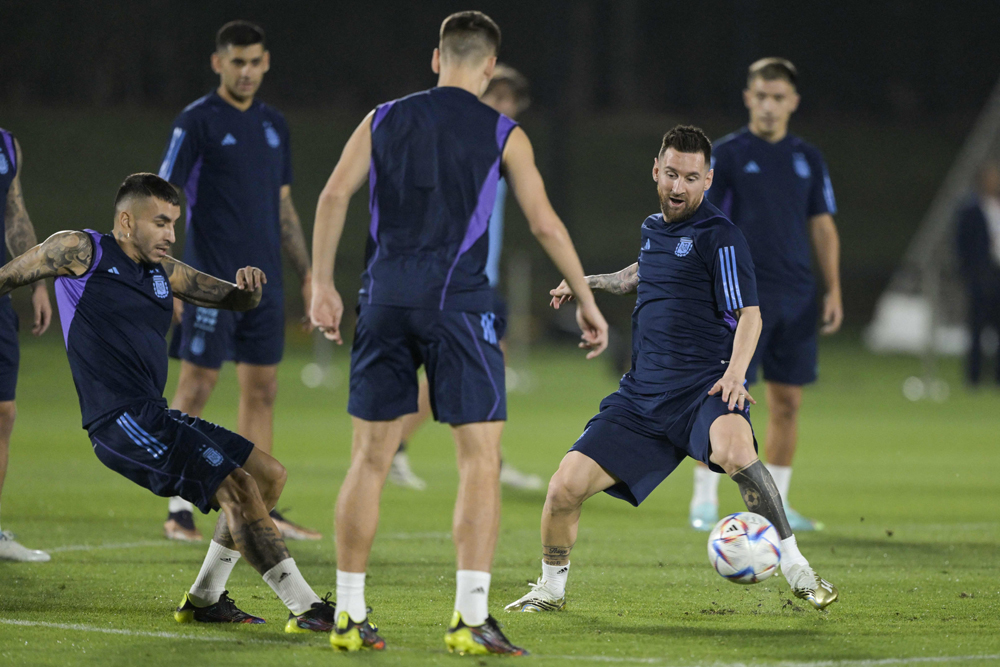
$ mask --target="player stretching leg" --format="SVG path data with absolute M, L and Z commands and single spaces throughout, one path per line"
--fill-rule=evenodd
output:
M 71 371 L 79 396 L 84 428 L 88 431 L 95 453 L 104 465 L 160 496 L 180 495 L 206 513 L 215 508 L 223 511 L 198 578 L 175 613 L 177 621 L 257 623 L 265 622 L 238 609 L 224 588 L 232 568 L 242 555 L 291 610 L 285 631 L 330 631 L 334 606 L 319 598 L 304 580 L 268 512 L 279 497 L 287 475 L 281 464 L 243 437 L 195 417 L 168 409 L 162 395 L 167 376 L 166 334 L 172 318 L 172 294 L 192 305 L 245 312 L 259 304 L 266 275 L 254 266 L 237 270 L 235 285 L 205 274 L 167 256 L 180 212 L 178 192 L 168 182 L 151 173 L 128 176 L 117 193 L 113 234 L 101 234 L 92 230 L 59 232 L 0 269 L 0 296 L 41 279 L 56 276 L 56 294 Z
M 259 307 L 247 313 L 232 313 L 202 306 L 184 309 L 178 300 L 174 307 L 182 311 L 170 352 L 182 360 L 178 384 L 171 406 L 183 413 L 201 415 L 218 379 L 222 363 L 234 360 L 240 389 L 237 430 L 267 454 L 272 452 L 274 406 L 277 394 L 277 369 L 283 353 L 285 320 L 282 281 L 281 250 L 285 249 L 300 279 L 306 308 L 310 299 L 310 261 L 300 223 L 291 195 L 292 170 L 289 130 L 282 113 L 254 98 L 271 63 L 263 32 L 258 26 L 244 21 L 232 21 L 219 30 L 211 63 L 220 80 L 219 88 L 189 105 L 176 119 L 158 174 L 184 191 L 189 206 L 184 260 L 196 269 L 215 275 L 231 275 L 241 265 L 259 266 L 272 279 Z M 164 530 L 167 538 L 188 541 L 202 539 L 193 521 L 191 505 L 179 497 L 170 499 Z M 321 533 L 293 523 L 274 509 L 270 515 L 286 539 L 320 540 Z
M 788 60 L 767 57 L 750 65 L 744 100 L 750 116 L 749 126 L 718 141 L 713 160 L 714 184 L 707 196 L 745 235 L 755 265 L 763 324 L 759 345 L 747 372 L 748 382 L 756 382 L 758 366 L 763 368 L 769 416 L 765 450 L 768 469 L 776 483 L 791 527 L 798 532 L 823 528 L 787 505 L 797 436 L 797 419 L 804 386 L 817 380 L 817 306 L 810 245 L 815 252 L 826 289 L 823 301 L 821 334 L 834 334 L 840 327 L 843 316 L 839 271 L 839 238 L 833 217 L 836 207 L 832 186 L 823 157 L 816 148 L 788 132 L 788 123 L 798 104 L 795 67 Z M 693 528 L 709 532 L 718 520 L 717 474 L 700 464 L 695 469 L 689 521 Z
M 506 611 L 551 611 L 565 607 L 565 589 L 583 501 L 601 491 L 637 506 L 688 456 L 730 476 L 738 485 L 747 508 L 773 522 L 782 540 L 782 570 L 795 595 L 822 609 L 837 599 L 837 589 L 817 577 L 798 548 L 772 477 L 756 456 L 756 443 L 750 423 L 749 404 L 755 401 L 745 389 L 745 373 L 752 357 L 761 328 L 753 263 L 742 233 L 703 194 L 712 185 L 711 143 L 700 129 L 680 125 L 666 133 L 653 170 L 662 212 L 643 221 L 639 261 L 617 274 L 587 277 L 589 286 L 618 294 L 639 293 L 632 318 L 633 338 L 632 368 L 621 379 L 619 390 L 607 397 L 552 477 L 542 515 L 543 574 L 528 594 L 507 606 Z M 565 282 L 551 292 L 555 308 L 575 294 Z
M 36 245 L 38 240 L 24 204 L 20 175 L 23 165 L 23 158 L 20 146 L 11 133 L 0 128 L 0 195 L 6 203 L 4 214 L 0 218 L 0 230 L 12 255 L 17 256 Z M 16 415 L 15 394 L 19 361 L 19 351 L 17 334 L 18 322 L 9 298 L 5 296 L 0 301 L 0 493 L 6 474 L 10 441 Z M 18 543 L 11 532 L 0 532 L 0 561 L 45 562 L 50 560 L 49 554 L 43 551 L 28 549 Z M 32 334 L 39 336 L 46 331 L 51 321 L 52 312 L 45 281 L 39 281 L 34 286 L 32 296 L 34 315 Z M 5 261 L 4 248 L 0 245 L 0 261 Z
M 334 261 L 351 196 L 369 180 L 371 221 L 352 356 L 349 405 L 354 425 L 351 466 L 339 493 L 335 514 L 337 557 L 337 624 L 330 643 L 349 650 L 385 647 L 367 618 L 364 590 L 366 569 L 377 526 L 381 493 L 400 440 L 403 416 L 417 411 L 418 365 L 426 368 L 434 418 L 453 427 L 460 478 L 452 531 L 457 553 L 456 607 L 445 640 L 448 650 L 464 653 L 525 654 L 507 640 L 487 610 L 491 568 L 500 521 L 500 436 L 506 414 L 503 359 L 494 329 L 493 296 L 485 270 L 489 221 L 500 176 L 505 173 L 533 232 L 580 299 L 576 316 L 591 358 L 607 347 L 607 326 L 594 301 L 568 233 L 548 202 L 527 135 L 514 122 L 478 100 L 493 74 L 501 34 L 495 23 L 481 12 L 454 13 L 443 22 L 431 66 L 439 76 L 438 87 L 378 106 L 353 133 L 318 202 L 313 243 L 314 284 L 311 317 L 330 339 L 340 342 L 341 299 L 334 285 Z
M 503 241 L 503 230 L 507 188 L 506 180 L 501 178 L 497 186 L 496 198 L 489 224 L 489 250 L 486 263 L 486 271 L 494 296 L 492 311 L 495 315 L 494 326 L 501 350 L 506 358 L 506 342 L 504 338 L 507 322 L 507 304 L 500 291 L 500 259 Z M 487 88 L 480 99 L 484 103 L 513 120 L 530 105 L 527 80 L 519 72 L 508 66 L 498 63 Z M 431 414 L 430 400 L 428 384 L 425 377 L 420 383 L 417 412 L 404 417 L 402 441 L 392 463 L 388 479 L 396 485 L 422 491 L 426 486 L 425 482 L 412 471 L 406 449 L 407 441 Z M 538 475 L 521 472 L 505 460 L 501 460 L 500 480 L 503 485 L 524 490 L 540 490 L 543 486 L 543 481 Z

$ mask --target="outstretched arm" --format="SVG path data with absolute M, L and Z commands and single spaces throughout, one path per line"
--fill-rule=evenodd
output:
M 17 257 L 38 244 L 35 231 L 29 217 L 24 201 L 20 178 L 23 167 L 23 156 L 19 142 L 15 138 L 14 143 L 16 159 L 16 173 L 8 192 L 5 213 L 6 228 L 5 239 L 11 257 Z M 32 333 L 37 336 L 45 332 L 51 323 L 52 309 L 44 279 L 35 283 L 32 298 L 34 317 Z
M 4 296 L 17 287 L 29 284 L 41 279 L 58 276 L 81 276 L 90 268 L 94 252 L 93 241 L 86 232 L 70 231 L 58 232 L 14 259 L 0 269 L 0 296 Z
M 248 266 L 237 271 L 235 284 L 214 277 L 197 270 L 169 256 L 162 261 L 162 266 L 169 279 L 174 295 L 179 299 L 197 306 L 237 311 L 245 311 L 254 308 L 259 304 L 262 293 L 262 287 L 266 282 L 266 275 L 259 269 Z
M 637 262 L 616 273 L 586 276 L 587 285 L 593 290 L 603 290 L 616 295 L 622 295 L 634 292 L 637 288 L 639 282 L 638 273 L 638 264 Z M 561 305 L 573 299 L 574 295 L 567 282 L 563 280 L 558 287 L 549 291 L 552 298 L 550 305 L 557 310 Z
M 343 312 L 343 302 L 334 285 L 334 268 L 337 248 L 343 231 L 349 200 L 367 179 L 371 160 L 371 125 L 374 111 L 367 115 L 349 139 L 334 170 L 320 195 L 316 210 L 313 232 L 313 255 L 312 300 L 309 313 L 312 323 L 321 329 L 327 339 L 342 343 L 339 328 Z

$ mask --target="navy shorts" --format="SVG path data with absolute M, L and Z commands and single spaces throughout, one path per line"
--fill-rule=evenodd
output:
M 424 365 L 429 384 L 431 407 L 437 421 L 454 425 L 481 422 L 506 420 L 505 365 L 495 328 L 496 318 L 493 312 L 473 313 L 458 311 L 407 308 L 367 304 L 360 307 L 351 354 L 350 392 L 348 406 L 349 414 L 368 421 L 389 421 L 418 410 L 418 367 Z
M 204 513 L 216 508 L 212 500 L 219 486 L 232 471 L 243 466 L 254 447 L 253 443 L 239 435 L 207 421 L 170 409 L 158 402 L 144 402 L 113 414 L 90 433 L 94 452 L 104 465 L 157 495 L 165 497 L 179 496 L 195 505 Z
M 4 296 L 0 301 L 0 401 L 11 401 L 15 400 L 19 363 L 19 348 L 18 335 L 19 323 L 17 315 L 12 306 L 9 296 Z
M 243 312 L 238 312 L 185 305 L 181 323 L 175 328 L 170 349 L 171 356 L 205 368 L 217 369 L 226 361 L 259 365 L 274 365 L 280 362 L 283 355 L 285 322 L 283 296 L 280 286 L 273 288 L 267 286 L 261 301 L 256 308 Z
M 508 320 L 508 306 L 503 296 L 498 288 L 493 288 L 493 302 L 492 311 L 495 317 L 494 324 L 497 339 L 502 340 L 505 336 Z
M 720 417 L 729 414 L 739 414 L 750 423 L 749 404 L 742 412 L 737 408 L 731 411 L 718 395 L 706 395 L 714 381 L 701 391 L 686 394 L 686 398 L 658 404 L 653 416 L 638 413 L 629 399 L 619 391 L 602 400 L 599 413 L 591 419 L 583 433 L 570 450 L 579 452 L 589 457 L 620 481 L 605 491 L 609 494 L 637 506 L 688 456 L 708 465 L 714 472 L 725 472 L 709 460 L 711 453 L 709 434 L 712 423 Z M 758 444 L 754 438 L 755 451 Z
M 761 299 L 762 330 L 754 356 L 748 368 L 746 376 L 750 384 L 756 381 L 758 367 L 762 367 L 764 380 L 799 386 L 814 382 L 817 377 L 818 345 L 818 307 L 816 299 L 812 295 L 808 298 L 782 299 Z

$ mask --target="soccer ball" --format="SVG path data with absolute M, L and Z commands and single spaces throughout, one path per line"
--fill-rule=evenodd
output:
M 739 512 L 725 517 L 713 528 L 708 541 L 708 554 L 710 562 L 719 575 L 732 582 L 742 584 L 752 584 L 768 579 L 777 571 L 781 559 L 780 538 L 774 526 L 765 518 L 757 514 L 748 512 Z

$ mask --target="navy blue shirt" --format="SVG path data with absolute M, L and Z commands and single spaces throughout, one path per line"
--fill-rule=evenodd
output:
M 490 244 L 487 232 L 501 174 L 501 155 L 515 122 L 479 101 L 475 95 L 457 87 L 438 87 L 378 106 L 372 120 L 372 155 L 369 179 L 371 222 L 360 299 L 364 303 L 430 309 L 484 312 L 492 309 L 492 295 L 485 268 Z
M 4 207 L 4 213 L 0 214 L 0 266 L 6 263 L 6 243 L 2 242 L 5 237 L 5 220 L 6 202 L 10 187 L 17 176 L 18 167 L 13 135 L 0 127 L 0 202 Z
M 737 322 L 733 311 L 758 305 L 754 266 L 744 235 L 711 203 L 705 200 L 688 220 L 665 224 L 662 214 L 651 215 L 642 223 L 638 275 L 637 301 L 632 317 L 632 368 L 621 380 L 621 393 L 656 402 L 683 394 L 711 379 L 721 378 L 731 355 Z
M 276 110 L 256 99 L 246 111 L 240 111 L 213 92 L 186 107 L 174 122 L 171 136 L 158 175 L 184 190 L 187 200 L 187 235 L 183 260 L 198 270 L 232 281 L 238 269 L 250 265 L 261 268 L 269 278 L 269 289 L 281 289 L 280 188 L 292 182 L 289 130 L 284 117 Z
M 773 144 L 751 133 L 747 127 L 719 140 L 713 148 L 712 164 L 714 171 L 713 183 L 707 195 L 745 234 L 756 268 L 757 283 L 763 298 L 773 295 L 814 298 L 816 289 L 812 268 L 811 237 L 808 218 L 825 213 L 836 214 L 836 205 L 832 186 L 824 160 L 818 149 L 791 133 Z
M 159 264 L 137 263 L 127 256 L 112 235 L 86 230 L 93 240 L 94 252 L 90 268 L 80 277 L 60 276 L 55 281 L 55 290 L 70 367 L 81 405 L 83 427 L 89 429 L 99 426 L 103 418 L 131 405 L 145 401 L 156 401 L 167 407 L 163 395 L 168 369 L 166 335 L 172 320 L 172 292 L 168 278 Z

